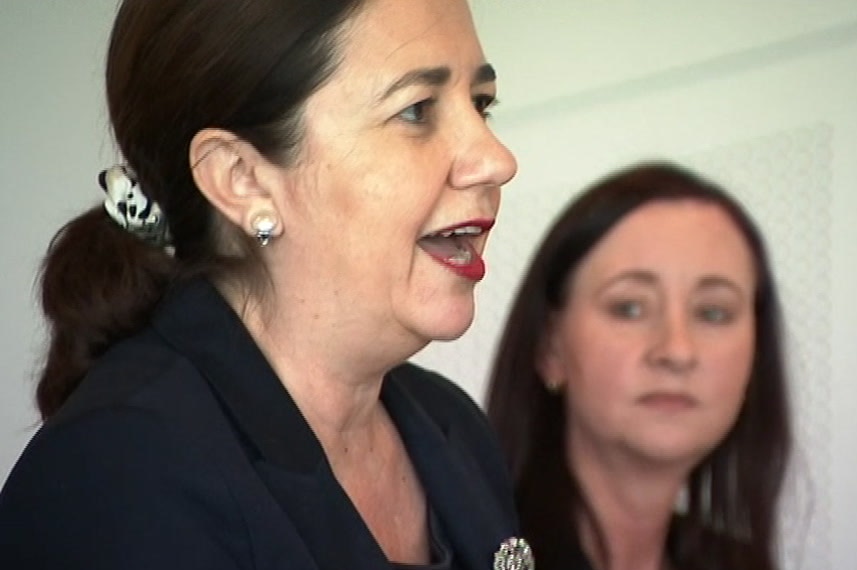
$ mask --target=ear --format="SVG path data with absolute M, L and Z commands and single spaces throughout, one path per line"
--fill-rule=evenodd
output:
M 278 211 L 277 202 L 273 197 L 276 192 L 281 192 L 283 177 L 279 175 L 279 167 L 271 163 L 250 144 L 228 131 L 222 129 L 208 128 L 198 132 L 190 143 L 189 158 L 195 183 L 207 200 L 227 219 L 250 235 L 255 235 L 257 219 L 262 215 L 273 219 L 275 224 L 271 234 L 274 238 L 282 233 L 283 223 L 282 212 Z
M 556 318 L 551 316 L 537 347 L 535 367 L 549 392 L 556 393 L 560 392 L 565 386 L 567 379 L 560 348 L 561 344 Z

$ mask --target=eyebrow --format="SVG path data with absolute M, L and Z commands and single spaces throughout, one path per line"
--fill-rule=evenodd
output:
M 655 285 L 658 281 L 658 277 L 652 272 L 645 270 L 635 269 L 622 272 L 610 279 L 601 286 L 597 291 L 602 292 L 618 282 L 626 280 L 646 285 Z M 728 288 L 742 297 L 746 294 L 741 287 L 728 278 L 716 275 L 706 275 L 701 278 L 695 288 L 696 289 Z
M 711 275 L 702 277 L 696 289 L 726 288 L 732 290 L 740 296 L 743 297 L 745 294 L 744 290 L 738 285 L 731 280 L 727 278 L 715 275 Z
M 656 275 L 652 272 L 644 270 L 635 269 L 624 271 L 606 281 L 598 289 L 599 293 L 604 291 L 619 282 L 627 280 L 647 285 L 653 285 L 657 283 L 658 279 Z
M 439 67 L 422 68 L 411 71 L 402 76 L 386 89 L 383 94 L 379 97 L 378 102 L 385 100 L 401 89 L 416 85 L 420 85 L 432 87 L 441 86 L 445 84 L 450 80 L 452 73 L 450 68 L 445 66 L 437 66 Z M 482 65 L 475 71 L 471 85 L 473 86 L 492 82 L 496 80 L 496 73 L 492 65 L 486 63 Z
M 479 67 L 474 74 L 473 80 L 471 84 L 473 86 L 496 81 L 497 76 L 494 67 L 490 64 L 486 63 Z

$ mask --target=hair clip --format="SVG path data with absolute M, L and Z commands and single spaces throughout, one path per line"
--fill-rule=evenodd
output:
M 140 239 L 155 246 L 167 248 L 170 244 L 171 238 L 166 219 L 158 203 L 148 198 L 141 189 L 132 171 L 123 165 L 116 165 L 101 172 L 98 177 L 99 183 L 106 194 L 104 205 L 106 211 L 119 226 Z

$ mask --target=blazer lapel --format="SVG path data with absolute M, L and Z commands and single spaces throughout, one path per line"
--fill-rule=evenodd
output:
M 256 464 L 256 469 L 273 496 L 293 522 L 319 568 L 324 570 L 357 569 L 389 569 L 389 563 L 345 493 L 328 468 L 321 466 L 314 474 L 298 474 L 268 462 L 263 461 Z
M 502 542 L 514 534 L 515 530 L 491 493 L 488 484 L 480 477 L 482 472 L 467 448 L 457 436 L 454 425 L 439 426 L 410 394 L 394 381 L 396 370 L 385 383 L 382 395 L 384 402 L 400 433 L 423 484 L 430 505 L 437 515 L 452 545 L 459 567 L 475 570 L 487 570 L 492 567 L 494 554 Z

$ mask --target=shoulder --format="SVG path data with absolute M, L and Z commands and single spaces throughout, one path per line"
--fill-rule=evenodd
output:
M 228 419 L 208 383 L 191 362 L 173 350 L 149 329 L 117 344 L 99 359 L 59 411 L 42 425 L 27 447 L 19 463 L 43 463 L 40 473 L 49 477 L 52 463 L 66 471 L 79 466 L 82 473 L 91 478 L 131 468 L 145 471 L 156 466 L 164 476 L 180 469 L 190 469 L 196 460 L 202 463 L 222 454 L 216 450 L 232 433 Z M 108 487 L 119 486 L 129 478 L 103 481 Z
M 172 351 L 153 335 L 145 333 L 117 345 L 100 359 L 60 411 L 38 430 L 13 468 L 0 496 L 0 567 L 129 568 L 172 568 L 179 564 L 190 567 L 234 568 L 234 560 L 247 557 L 247 538 L 241 511 L 230 488 L 230 437 L 227 422 L 205 382 L 186 360 Z
M 248 556 L 242 517 L 218 464 L 199 442 L 189 441 L 174 426 L 150 410 L 115 405 L 88 411 L 60 423 L 44 426 L 28 446 L 9 477 L 0 496 L 0 526 L 5 529 L 0 540 L 0 567 L 28 567 L 103 568 L 136 568 L 173 567 L 178 563 L 192 567 L 231 568 L 225 561 Z M 39 544 L 51 544 L 49 549 L 40 548 Z
M 146 396 L 161 391 L 179 392 L 190 389 L 202 379 L 189 361 L 172 349 L 151 329 L 146 330 L 113 346 L 95 362 L 87 374 L 57 414 L 50 420 L 49 424 L 63 423 L 81 414 L 118 405 L 130 405 L 145 406 Z
M 232 433 L 227 417 L 211 385 L 191 360 L 168 344 L 160 335 L 151 329 L 146 329 L 140 333 L 113 346 L 95 362 L 80 384 L 56 414 L 49 419 L 42 428 L 43 436 L 62 431 L 64 427 L 88 416 L 110 418 L 114 421 L 124 421 L 133 413 L 170 427 L 170 432 L 189 441 L 211 441 L 219 433 Z

